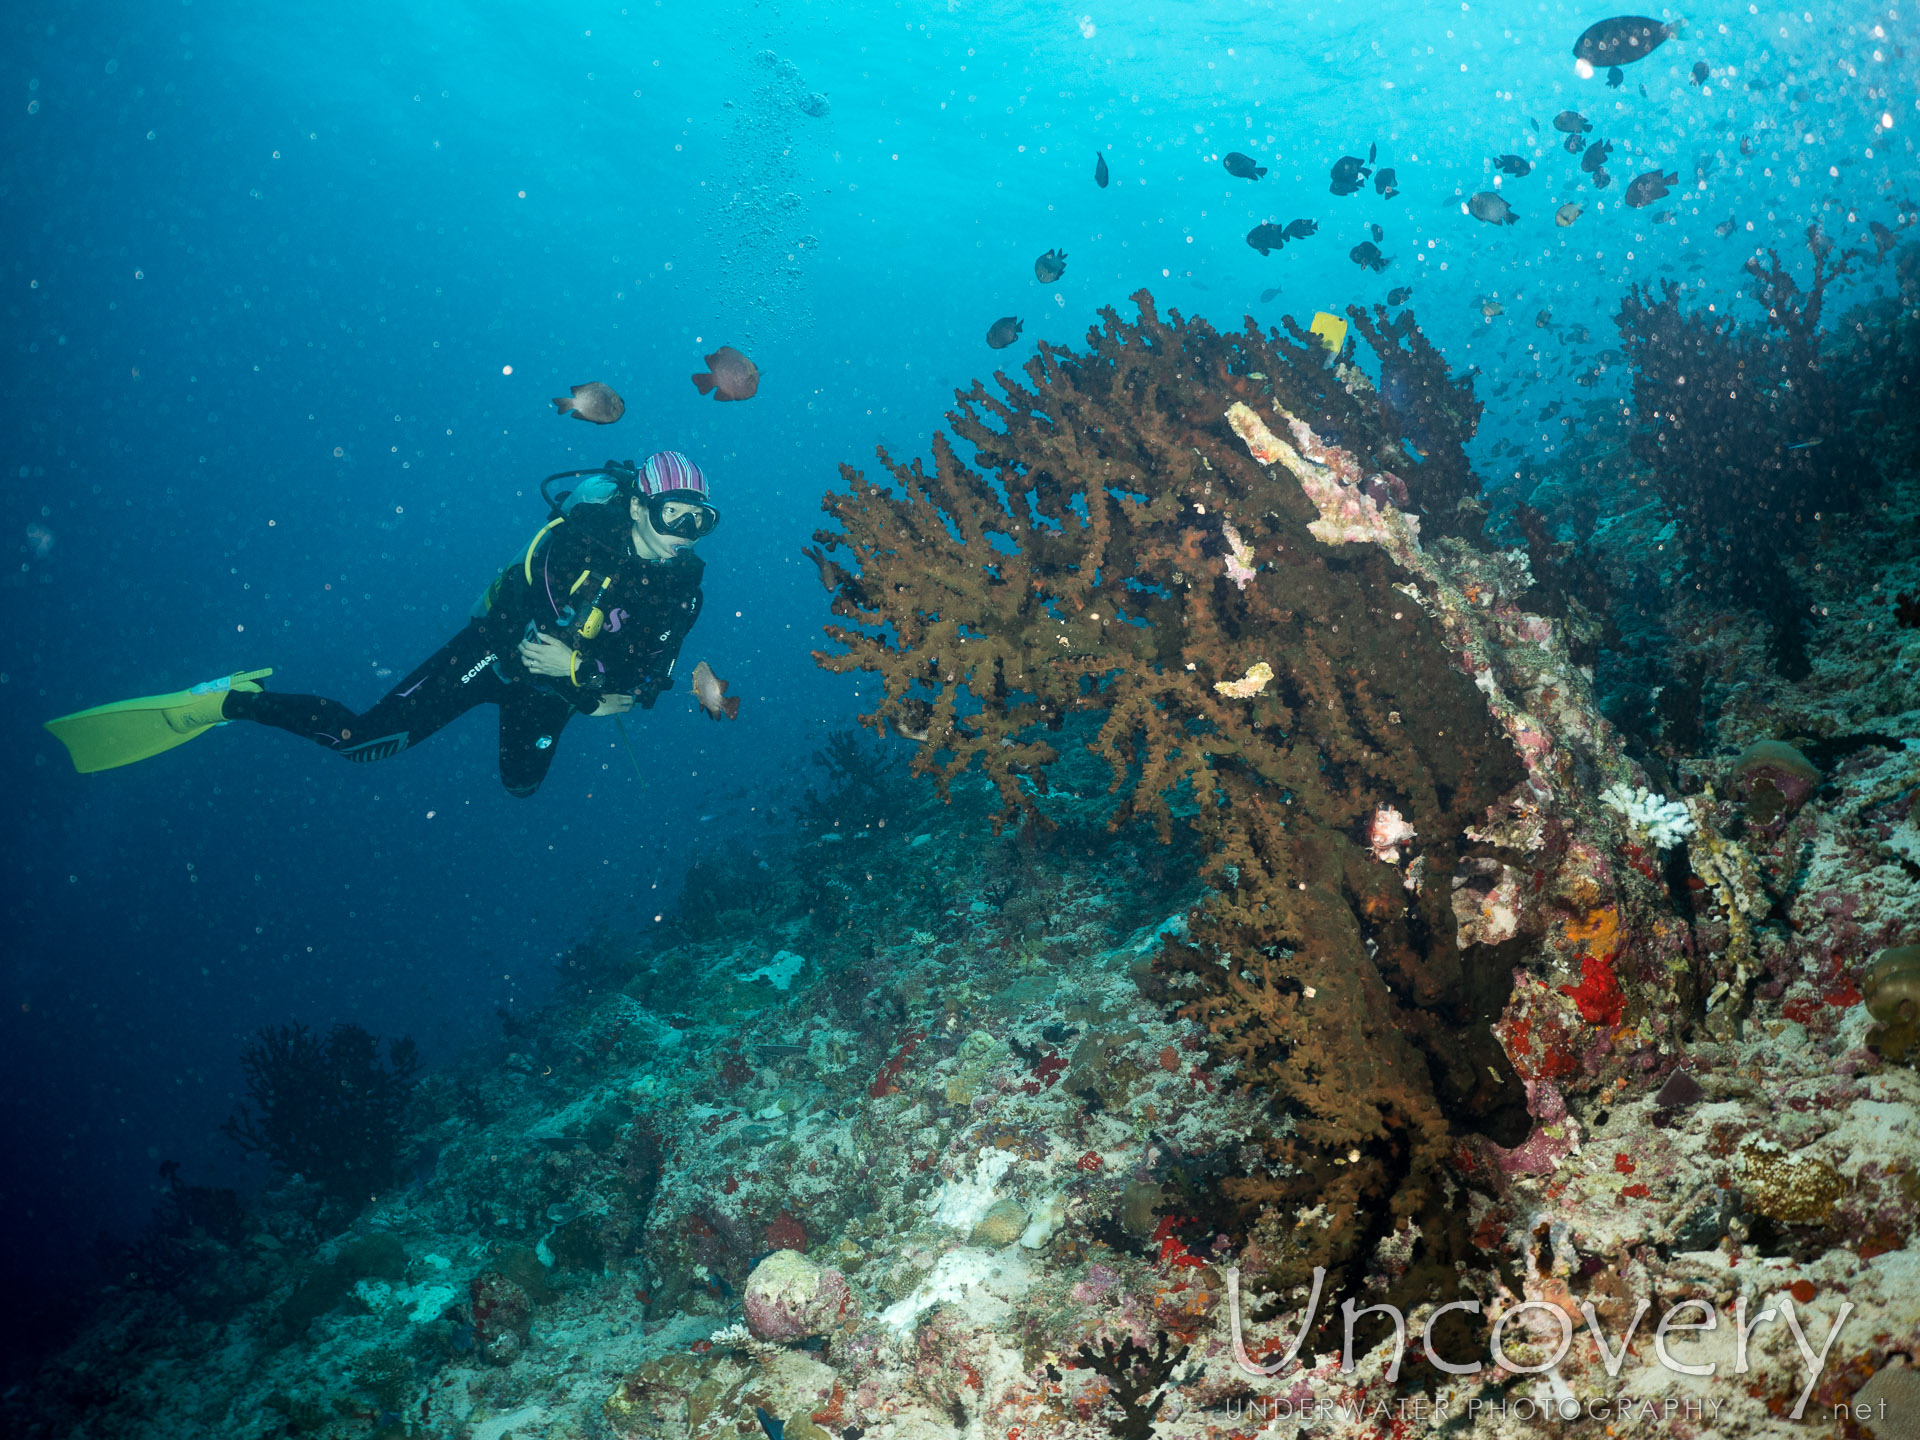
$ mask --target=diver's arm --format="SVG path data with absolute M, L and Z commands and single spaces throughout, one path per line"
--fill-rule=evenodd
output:
M 684 606 L 674 613 L 665 637 L 642 661 L 641 678 L 633 693 L 641 707 L 650 710 L 671 682 L 673 669 L 684 641 L 698 617 L 704 602 L 702 591 L 695 587 Z
M 583 715 L 600 714 L 606 690 L 604 673 L 580 656 L 571 642 L 560 633 L 562 618 L 555 608 L 568 606 L 578 577 L 591 561 L 585 534 L 563 525 L 555 530 L 521 563 L 510 566 L 495 589 L 493 606 L 479 621 L 509 678 L 546 680 Z
M 553 687 L 583 715 L 594 716 L 615 713 L 608 708 L 604 674 L 597 665 L 585 660 L 560 637 L 532 631 L 515 649 L 516 657 L 529 674 L 560 682 Z M 629 707 L 622 705 L 615 708 L 622 710 Z

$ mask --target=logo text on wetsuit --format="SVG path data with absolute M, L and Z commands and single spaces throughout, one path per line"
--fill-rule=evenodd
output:
M 496 654 L 489 652 L 461 677 L 460 683 L 463 685 L 469 682 L 498 659 Z

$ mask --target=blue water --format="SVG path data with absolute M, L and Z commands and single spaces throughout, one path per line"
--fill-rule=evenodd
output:
M 1374 302 L 1409 284 L 1422 326 L 1491 401 L 1479 444 L 1523 443 L 1535 463 L 1601 438 L 1624 388 L 1610 317 L 1630 281 L 1684 280 L 1695 300 L 1753 318 L 1739 266 L 1759 246 L 1796 247 L 1812 221 L 1846 241 L 1913 208 L 1914 21 L 1903 6 L 1723 6 L 1628 72 L 1621 90 L 1575 74 L 1570 42 L 1602 9 L 1554 4 L 947 6 L 840 3 L 277 7 L 159 2 L 12 6 L 0 34 L 0 261 L 8 382 L 0 392 L 8 565 L 0 658 L 7 884 L 1 1217 L 10 1289 L 47 1314 L 88 1282 L 92 1236 L 139 1225 L 166 1157 L 213 1181 L 246 1174 L 216 1130 L 239 1092 L 238 1048 L 260 1025 L 292 1018 L 415 1035 L 429 1064 L 546 994 L 553 957 L 598 921 L 646 925 L 699 848 L 756 829 L 827 731 L 860 709 L 857 686 L 813 666 L 827 599 L 801 556 L 838 463 L 923 453 L 955 386 L 1082 336 L 1098 310 L 1147 285 L 1160 303 L 1228 325 Z M 140 766 L 79 778 L 39 722 L 77 708 L 270 664 L 278 687 L 368 704 L 455 630 L 478 591 L 542 522 L 541 475 L 671 446 L 700 461 L 726 519 L 705 553 L 708 605 L 681 665 L 705 658 L 745 701 L 738 723 L 713 725 L 682 692 L 628 721 L 644 781 L 604 721 L 576 721 L 539 796 L 513 801 L 496 781 L 491 711 L 390 762 L 356 769 L 276 731 L 237 725 Z M 722 342 L 751 354 L 764 378 L 748 404 L 700 399 L 688 378 Z M 1549 122 L 1576 107 L 1615 145 L 1612 188 L 1596 192 Z M 557 418 L 547 400 L 588 379 L 614 384 L 629 408 L 611 430 Z M 1403 193 L 1330 196 L 1328 167 L 1373 145 Z M 1522 219 L 1496 228 L 1461 213 L 1507 151 L 1536 167 L 1497 186 Z M 1262 258 L 1242 238 L 1256 223 L 1315 217 L 1321 233 Z M 1654 166 L 1680 176 L 1675 195 L 1646 210 L 1622 208 L 1626 184 Z M 1377 222 L 1391 266 L 1375 275 L 1347 259 Z M 1020 343 L 996 355 L 982 337 L 1000 315 L 1024 319 Z M 1056 245 L 1069 256 L 1060 282 L 1038 283 L 1032 261 Z M 1271 167 L 1256 183 L 1223 172 L 1230 148 Z M 1571 430 L 1532 417 L 1553 399 L 1581 418 Z

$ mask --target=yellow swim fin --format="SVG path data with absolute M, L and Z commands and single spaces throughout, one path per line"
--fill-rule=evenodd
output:
M 66 746 L 79 773 L 91 773 L 132 763 L 166 751 L 225 721 L 221 710 L 228 690 L 257 693 L 263 688 L 256 682 L 273 674 L 271 668 L 237 673 L 170 694 L 144 697 L 103 705 L 45 722 L 45 727 Z
M 1348 327 L 1347 321 L 1327 312 L 1316 312 L 1309 330 L 1330 354 L 1337 355 L 1343 346 Z

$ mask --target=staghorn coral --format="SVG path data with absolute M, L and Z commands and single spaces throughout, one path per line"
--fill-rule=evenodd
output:
M 932 469 L 881 455 L 891 486 L 843 465 L 847 489 L 822 501 L 840 529 L 816 532 L 826 548 L 851 550 L 859 572 L 838 587 L 834 612 L 860 623 L 827 627 L 843 650 L 815 655 L 830 672 L 875 671 L 883 693 L 867 724 L 925 737 L 912 766 L 942 791 L 977 762 L 997 789 L 1004 816 L 1036 822 L 1056 750 L 1048 738 L 1076 711 L 1105 717 L 1091 747 L 1111 767 L 1115 823 L 1148 819 L 1166 839 L 1177 808 L 1209 845 L 1211 896 L 1159 963 L 1170 993 L 1211 1031 L 1214 1057 L 1274 1098 L 1277 1119 L 1255 1173 L 1226 1177 L 1220 1189 L 1249 1227 L 1265 1207 L 1322 1200 L 1336 1220 L 1282 1269 L 1344 1258 L 1372 1226 L 1404 1220 L 1432 1199 L 1430 1179 L 1449 1151 L 1453 1117 L 1474 1126 L 1516 1103 L 1520 1088 L 1487 1026 L 1508 988 L 1505 973 L 1474 974 L 1462 963 L 1450 893 L 1470 827 L 1525 776 L 1514 749 L 1529 738 L 1455 620 L 1467 603 L 1418 551 L 1418 521 L 1382 502 L 1408 492 L 1461 532 L 1479 527 L 1459 446 L 1479 411 L 1409 324 L 1355 317 L 1389 378 L 1380 391 L 1299 331 L 1217 333 L 1200 320 L 1162 319 L 1142 291 L 1135 325 L 1109 310 L 1081 353 L 1042 343 L 1022 385 L 1002 374 L 998 397 L 977 383 L 947 419 L 983 468 L 969 467 L 944 433 L 934 436 Z M 1418 883 L 1374 857 L 1368 830 L 1385 807 L 1417 831 Z M 1416 462 L 1400 438 L 1417 429 L 1427 458 Z

